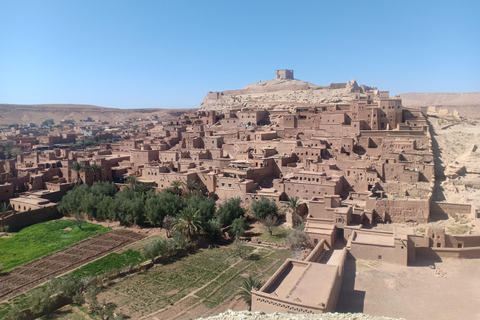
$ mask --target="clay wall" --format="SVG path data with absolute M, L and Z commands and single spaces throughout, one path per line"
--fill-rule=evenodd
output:
M 10 231 L 12 231 L 31 225 L 49 220 L 59 216 L 59 214 L 56 206 L 47 206 L 49 207 L 40 208 L 22 212 L 16 212 L 10 215 L 3 219 L 3 225 L 8 225 Z
M 430 201 L 427 199 L 401 199 L 397 200 L 383 199 L 377 199 L 374 208 L 375 213 L 385 222 L 387 221 L 403 223 L 410 222 L 427 223 L 430 212 Z
M 341 194 L 342 188 L 342 184 L 340 180 L 336 182 L 329 182 L 324 184 L 320 184 L 316 182 L 301 182 L 294 180 L 284 182 L 285 188 L 285 193 L 289 196 L 296 196 L 302 199 L 307 200 L 313 197 L 317 196 L 332 195 L 336 195 Z
M 325 240 L 322 239 L 314 248 L 310 253 L 305 260 L 307 262 L 319 262 L 321 258 L 324 254 L 326 249 L 325 248 Z
M 460 215 L 464 215 L 473 219 L 477 218 L 476 215 L 475 208 L 472 209 L 472 205 L 468 204 L 463 204 L 451 203 L 432 201 L 431 204 L 431 214 L 440 215 L 440 216 L 445 215 L 451 216 L 453 214 Z

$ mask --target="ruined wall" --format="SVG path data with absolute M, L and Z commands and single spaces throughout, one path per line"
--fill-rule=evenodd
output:
M 427 199 L 401 199 L 397 200 L 383 199 L 377 199 L 374 206 L 374 210 L 379 217 L 385 222 L 387 221 L 404 223 L 409 222 L 427 223 L 429 218 L 430 210 L 430 201 Z

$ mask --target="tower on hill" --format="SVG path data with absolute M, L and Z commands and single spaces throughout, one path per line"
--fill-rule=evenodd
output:
M 294 79 L 293 70 L 281 69 L 283 70 L 276 70 L 275 79 L 282 80 L 289 79 L 293 80 Z

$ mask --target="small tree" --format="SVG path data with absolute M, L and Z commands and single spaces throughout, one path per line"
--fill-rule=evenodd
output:
M 249 255 L 249 249 L 247 245 L 244 241 L 237 239 L 235 239 L 233 243 L 231 248 L 232 252 L 232 256 L 236 257 L 240 257 L 242 259 L 246 259 Z
M 240 237 L 244 235 L 246 230 L 248 227 L 248 225 L 245 217 L 241 217 L 234 220 L 233 219 L 232 225 L 229 231 L 229 236 L 232 238 L 236 238 Z
M 172 231 L 176 221 L 175 217 L 174 217 L 167 215 L 163 220 L 163 228 L 165 228 L 167 237 L 170 238 L 172 235 Z
M 254 216 L 257 220 L 260 220 L 265 218 L 268 216 L 278 216 L 278 208 L 274 200 L 268 200 L 267 198 L 263 197 L 258 201 L 254 200 L 252 203 L 251 207 L 251 211 Z
M 173 240 L 163 239 L 156 239 L 146 244 L 142 249 L 142 253 L 144 257 L 150 259 L 153 264 L 155 259 L 158 256 L 162 256 L 174 254 L 177 248 L 176 244 Z
M 81 214 L 77 212 L 74 215 L 74 219 L 72 221 L 74 225 L 75 225 L 80 229 L 81 229 L 84 222 L 84 220 Z
M 242 201 L 239 197 L 229 199 L 219 206 L 215 214 L 216 217 L 222 227 L 225 227 L 233 223 L 234 220 L 238 218 L 243 217 L 245 212 L 241 205 Z
M 85 298 L 89 306 L 90 311 L 94 313 L 97 313 L 100 308 L 100 305 L 97 297 L 100 292 L 100 290 L 96 287 L 93 285 L 91 285 L 86 288 L 85 293 Z
M 27 301 L 30 306 L 31 310 L 34 314 L 50 314 L 54 301 L 51 297 L 52 293 L 51 287 L 47 284 L 46 286 L 38 288 L 32 291 L 27 297 Z
M 266 230 L 271 235 L 273 235 L 273 231 L 275 227 L 276 227 L 278 223 L 278 219 L 277 216 L 271 215 L 269 215 L 264 218 L 260 220 L 261 223 Z
M 243 280 L 238 288 L 237 292 L 237 296 L 238 296 L 243 300 L 244 300 L 248 307 L 249 312 L 251 308 L 251 302 L 252 298 L 251 293 L 252 289 L 256 289 L 259 290 L 265 283 L 264 281 L 257 279 L 256 279 L 251 276 L 248 277 Z

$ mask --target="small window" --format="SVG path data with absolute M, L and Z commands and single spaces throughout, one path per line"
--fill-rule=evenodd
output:
M 382 259 L 382 255 L 378 255 L 378 260 L 381 260 Z

